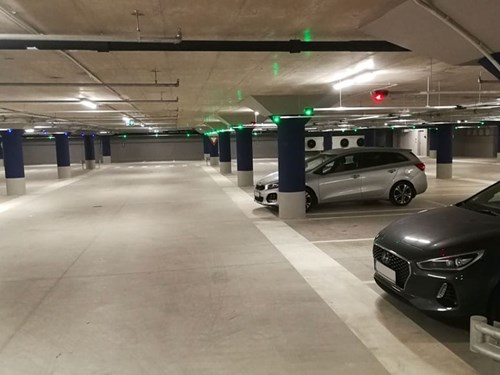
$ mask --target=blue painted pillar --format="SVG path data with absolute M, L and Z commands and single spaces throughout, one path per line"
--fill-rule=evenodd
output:
M 437 154 L 438 144 L 438 132 L 436 128 L 430 128 L 428 129 L 429 147 L 429 157 L 434 158 L 436 158 Z
M 4 159 L 3 161 L 4 157 L 3 148 L 1 140 L 1 136 L 0 138 L 0 167 L 3 167 L 4 165 Z
M 85 135 L 84 138 L 85 160 L 85 164 L 87 169 L 95 169 L 95 149 L 94 140 L 94 136 L 93 134 L 91 135 Z
M 55 134 L 56 148 L 56 153 L 58 173 L 58 178 L 62 179 L 71 177 L 70 156 L 69 141 L 67 133 L 62 134 Z
M 280 219 L 288 219 L 301 218 L 305 217 L 305 150 L 304 146 L 305 136 L 305 124 L 311 119 L 299 118 L 282 119 L 278 126 L 278 156 L 279 178 L 279 192 L 278 196 L 279 212 Z
M 333 133 L 334 132 L 324 132 L 323 135 L 323 142 L 324 150 L 331 150 L 333 145 L 333 139 L 332 141 Z
M 110 164 L 111 162 L 111 136 L 105 135 L 107 136 L 101 136 L 102 151 L 103 163 L 104 164 Z
M 223 132 L 219 133 L 219 150 L 220 172 L 222 174 L 229 174 L 232 172 L 231 163 L 231 134 L 228 130 Z
M 7 195 L 24 195 L 26 192 L 24 165 L 22 143 L 22 135 L 24 134 L 24 130 L 20 129 L 7 130 L 9 131 L 2 132 L 2 140 L 4 151 L 4 164 L 6 181 Z
M 208 136 L 204 134 L 202 138 L 203 140 L 203 146 L 204 158 L 205 162 L 208 162 L 210 159 L 210 140 Z
M 218 145 L 219 141 L 218 135 L 212 135 L 208 137 L 210 138 L 209 139 L 210 165 L 213 166 L 217 166 L 219 162 L 219 149 Z
M 437 132 L 437 161 L 436 178 L 441 179 L 448 179 L 452 178 L 453 147 L 453 133 L 454 125 L 445 124 L 447 125 L 439 125 Z
M 366 147 L 375 147 L 376 145 L 376 129 L 364 129 L 362 133 L 364 136 L 365 143 L 364 143 Z
M 249 186 L 253 186 L 253 178 L 254 174 L 253 169 L 253 149 L 252 130 L 253 129 L 249 128 L 236 129 L 236 137 L 237 159 L 237 178 L 239 187 Z

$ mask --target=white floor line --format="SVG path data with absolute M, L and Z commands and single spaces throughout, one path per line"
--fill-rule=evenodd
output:
M 330 211 L 314 213 L 308 213 L 308 216 L 333 215 L 353 214 L 374 213 L 394 213 L 408 211 L 419 211 L 423 210 L 428 209 L 427 207 L 424 207 L 420 208 L 416 208 L 394 209 L 373 210 L 365 211 Z
M 373 237 L 369 237 L 371 238 L 362 238 L 352 239 L 332 240 L 327 240 L 309 241 L 314 244 L 327 243 L 343 243 L 354 242 L 369 241 L 373 241 Z
M 254 220 L 254 224 L 282 254 L 325 302 L 342 320 L 387 370 L 391 374 L 419 375 L 424 374 L 443 374 L 456 375 L 477 374 L 471 367 L 370 288 L 337 262 L 285 223 L 275 217 L 265 221 Z M 251 199 L 242 189 L 234 187 L 230 191 L 230 196 L 247 217 L 255 218 L 254 214 L 243 201 Z M 209 171 L 207 167 L 205 171 L 219 184 L 227 189 L 227 182 L 218 177 L 215 171 Z
M 363 284 L 368 285 L 376 285 L 376 282 L 373 280 L 369 280 L 367 281 L 363 281 Z
M 441 203 L 435 201 L 429 200 L 426 199 L 425 201 L 429 203 L 437 205 L 441 207 L 445 207 L 449 206 L 449 205 Z
M 304 219 L 290 220 L 293 221 L 314 221 L 327 220 L 348 219 L 359 218 L 378 217 L 382 217 L 403 216 L 410 215 L 411 213 L 412 212 L 408 212 L 404 213 L 383 214 L 377 215 L 378 214 L 367 215 L 360 215 L 338 216 L 327 216 L 323 217 L 311 218 L 307 217 Z
M 489 185 L 499 181 L 494 180 L 490 180 L 478 179 L 468 178 L 456 176 L 454 179 L 459 180 L 471 182 L 482 184 L 486 184 Z

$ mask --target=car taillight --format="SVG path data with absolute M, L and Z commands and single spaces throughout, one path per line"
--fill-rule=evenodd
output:
M 415 164 L 416 167 L 422 171 L 425 171 L 425 167 L 426 167 L 424 163 L 419 163 Z

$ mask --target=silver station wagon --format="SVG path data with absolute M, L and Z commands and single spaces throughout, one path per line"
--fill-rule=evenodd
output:
M 306 200 L 306 211 L 322 203 L 358 200 L 388 200 L 397 206 L 403 206 L 409 204 L 416 195 L 425 192 L 427 188 L 427 181 L 425 173 L 425 164 L 409 150 L 383 147 L 363 147 L 365 148 L 335 149 L 321 153 L 306 160 L 306 184 L 305 188 Z M 254 194 L 255 201 L 263 205 L 272 206 L 277 206 L 279 190 L 278 172 L 275 172 L 258 181 L 255 187 Z

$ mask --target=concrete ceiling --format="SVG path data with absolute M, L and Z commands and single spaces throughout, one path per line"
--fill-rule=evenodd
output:
M 479 95 L 477 79 L 493 80 L 493 76 L 478 65 L 459 66 L 442 62 L 432 52 L 435 46 L 429 43 L 430 48 L 416 52 L 305 52 L 297 54 L 278 52 L 116 52 L 9 50 L 0 50 L 0 127 L 30 126 L 47 122 L 65 130 L 85 128 L 120 132 L 126 129 L 123 116 L 134 118 L 136 129 L 199 128 L 203 124 L 226 126 L 232 121 L 245 122 L 253 118 L 253 110 L 259 110 L 258 98 L 282 98 L 284 105 L 280 108 L 291 108 L 289 103 L 306 103 L 310 97 L 324 98 L 315 102 L 336 106 L 377 106 L 370 97 L 370 90 L 389 86 L 390 95 L 382 105 L 401 109 L 381 110 L 376 113 L 401 112 L 410 107 L 456 104 L 467 105 L 479 102 L 495 102 L 500 85 L 493 83 L 484 83 L 481 90 L 490 92 Z M 119 0 L 44 0 L 0 0 L 0 34 L 34 34 L 99 36 L 126 39 L 174 38 L 181 27 L 183 40 L 227 40 L 284 41 L 310 38 L 315 41 L 364 40 L 382 39 L 401 42 L 402 38 L 397 27 L 380 38 L 385 18 L 409 4 L 401 0 L 314 0 L 307 2 L 295 0 L 220 0 L 216 2 L 205 0 Z M 341 103 L 339 93 L 332 88 L 335 74 L 371 56 L 379 70 L 376 81 L 343 90 Z M 460 0 L 459 10 L 450 7 L 455 0 L 439 0 L 442 9 L 461 16 L 460 9 L 485 15 L 495 1 Z M 370 108 L 357 111 L 324 113 L 313 122 L 325 124 L 361 119 L 374 112 Z M 481 18 L 462 16 L 459 21 L 467 21 L 467 27 L 480 38 L 485 37 L 492 46 L 500 46 L 500 38 L 482 23 Z M 478 108 L 457 114 L 446 110 L 442 118 L 478 117 Z M 428 98 L 420 92 L 427 90 L 428 76 L 430 90 L 463 91 L 463 94 L 433 94 Z M 76 102 L 80 97 L 101 102 L 96 110 L 91 110 Z M 158 83 L 180 83 L 178 87 L 139 86 L 138 83 L 154 83 L 156 78 Z M 489 108 L 484 116 L 496 117 L 496 108 Z M 143 14 L 139 19 L 139 34 L 134 9 Z M 112 83 L 128 83 L 137 85 L 114 87 Z M 429 114 L 417 113 L 414 118 L 429 118 Z M 450 44 L 450 49 L 463 47 L 462 43 Z M 105 83 L 100 86 L 84 86 L 96 82 Z M 55 86 L 54 83 L 71 83 L 75 85 Z M 28 83 L 47 83 L 52 84 L 33 86 Z M 23 83 L 5 87 L 4 83 Z M 367 121 L 366 126 L 380 123 Z M 451 53 L 460 55 L 459 50 Z

